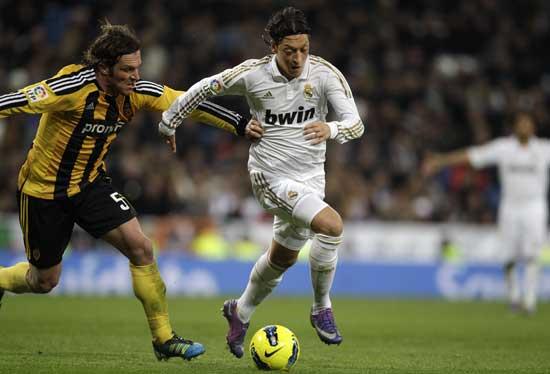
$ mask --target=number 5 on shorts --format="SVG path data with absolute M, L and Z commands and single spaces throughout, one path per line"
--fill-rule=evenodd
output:
M 126 200 L 126 198 L 119 193 L 117 192 L 113 192 L 115 193 L 110 194 L 110 196 L 115 202 L 120 203 L 119 206 L 121 209 L 125 211 L 130 209 L 130 207 Z

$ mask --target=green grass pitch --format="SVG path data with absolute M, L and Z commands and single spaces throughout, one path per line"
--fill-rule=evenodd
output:
M 309 298 L 270 298 L 259 307 L 252 321 L 246 345 L 255 330 L 267 324 L 276 323 L 285 325 L 295 332 L 301 342 L 301 355 L 292 373 L 550 373 L 550 304 L 541 305 L 537 314 L 529 318 L 510 314 L 503 303 L 468 302 L 449 302 L 430 300 L 400 300 L 334 299 L 335 315 L 345 339 L 341 346 L 326 346 L 319 341 L 308 321 Z M 173 359 L 167 362 L 157 362 L 153 354 L 144 315 L 137 300 L 129 298 L 18 296 L 7 295 L 0 311 L 0 373 L 95 373 L 258 373 L 247 351 L 242 360 L 234 359 L 225 348 L 226 323 L 219 311 L 223 299 L 199 299 L 173 298 L 169 303 L 173 327 L 184 336 L 202 342 L 207 350 L 205 355 L 191 362 Z

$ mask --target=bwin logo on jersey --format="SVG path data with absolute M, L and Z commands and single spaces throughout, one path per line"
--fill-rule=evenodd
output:
M 265 124 L 276 124 L 277 122 L 281 125 L 299 123 L 306 121 L 313 118 L 315 114 L 315 108 L 311 108 L 304 111 L 304 107 L 300 106 L 297 111 L 282 113 L 272 113 L 270 109 L 266 110 L 265 119 Z
M 109 135 L 113 133 L 118 133 L 122 127 L 126 123 L 119 120 L 116 124 L 110 125 L 106 125 L 99 123 L 86 123 L 83 128 L 81 132 L 83 134 L 90 135 L 94 136 Z

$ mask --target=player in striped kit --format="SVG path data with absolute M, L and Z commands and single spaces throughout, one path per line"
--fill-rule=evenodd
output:
M 143 234 L 134 209 L 124 196 L 115 190 L 106 174 L 104 159 L 114 139 L 128 124 L 138 110 L 164 111 L 182 93 L 165 86 L 140 79 L 139 69 L 141 64 L 140 42 L 127 26 L 105 24 L 102 28 L 102 32 L 87 50 L 84 65 L 70 65 L 63 68 L 54 77 L 26 87 L 16 92 L 0 96 L 0 118 L 22 113 L 42 113 L 35 138 L 18 178 L 18 192 L 19 214 L 28 262 L 21 262 L 13 266 L 0 269 L 0 300 L 6 290 L 16 293 L 48 293 L 57 285 L 61 272 L 62 255 L 70 239 L 75 222 L 96 238 L 101 238 L 115 247 L 129 259 L 134 293 L 143 305 L 153 338 L 154 353 L 159 360 L 177 356 L 188 360 L 205 352 L 203 345 L 182 338 L 174 333 L 169 320 L 165 295 L 166 289 L 155 262 L 151 241 Z M 204 102 L 191 116 L 195 120 L 208 123 L 234 133 L 244 134 L 246 122 L 241 116 L 222 107 Z M 165 138 L 175 153 L 175 136 Z
M 547 204 L 548 180 L 548 169 L 550 165 L 550 140 L 535 137 L 535 124 L 533 118 L 528 113 L 518 113 L 514 119 L 514 136 L 498 138 L 486 144 L 445 154 L 435 154 L 427 158 L 422 166 L 424 175 L 432 175 L 442 168 L 458 164 L 469 164 L 476 168 L 480 168 L 493 165 L 497 166 L 501 185 L 501 194 L 498 218 L 498 225 L 501 238 L 501 249 L 504 253 L 505 263 L 504 268 L 509 301 L 512 310 L 531 314 L 535 312 L 537 297 L 537 286 L 539 267 L 537 261 L 543 247 L 547 240 L 548 209 Z M 517 278 L 517 265 L 523 261 L 525 266 L 523 293 Z
M 218 95 L 243 95 L 248 102 L 252 116 L 260 122 L 248 130 L 263 135 L 262 140 L 250 147 L 248 167 L 255 196 L 263 208 L 274 215 L 274 237 L 268 251 L 259 258 L 251 272 L 247 288 L 238 300 L 229 300 L 224 303 L 223 312 L 229 324 L 227 342 L 231 352 L 237 357 L 242 357 L 244 339 L 252 313 L 265 297 L 279 284 L 285 271 L 295 263 L 299 251 L 309 238 L 313 238 L 310 255 L 310 265 L 314 296 L 310 317 L 311 322 L 321 340 L 328 344 L 341 344 L 342 338 L 335 324 L 329 295 L 337 263 L 337 249 L 342 241 L 343 223 L 339 214 L 323 200 L 325 184 L 324 168 L 326 141 L 330 139 L 342 143 L 358 138 L 363 134 L 364 128 L 348 84 L 338 69 L 320 57 L 309 55 L 309 27 L 302 11 L 289 7 L 274 14 L 265 28 L 273 54 L 259 59 L 248 60 L 233 68 L 202 80 L 194 85 L 164 113 L 158 130 L 170 136 L 184 119 L 207 98 Z M 327 105 L 330 101 L 338 120 L 326 123 Z

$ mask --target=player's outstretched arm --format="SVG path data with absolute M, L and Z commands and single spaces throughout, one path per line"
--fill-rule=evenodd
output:
M 207 101 L 202 102 L 197 102 L 189 117 L 198 122 L 206 124 L 223 129 L 236 135 L 244 136 L 246 127 L 248 120 L 239 114 L 224 107 Z M 132 102 L 136 109 L 142 109 L 154 111 L 167 111 L 179 98 L 187 93 L 175 90 L 167 86 L 145 80 L 141 80 L 136 83 L 135 93 L 132 98 Z M 162 135 L 169 141 L 174 132 L 160 123 L 159 128 Z
M 221 83 L 214 77 L 206 78 L 194 84 L 189 90 L 177 97 L 167 110 L 163 112 L 161 121 L 159 124 L 159 132 L 165 135 L 169 136 L 174 134 L 176 128 L 180 126 L 184 119 L 188 117 L 198 108 L 200 104 L 204 102 L 209 98 L 214 96 L 221 92 Z
M 257 142 L 263 137 L 264 131 L 263 127 L 259 121 L 254 118 L 248 120 L 234 112 L 228 110 L 207 101 L 203 103 L 192 113 L 191 118 L 201 122 L 223 129 L 236 135 L 243 136 L 251 142 Z M 174 154 L 177 150 L 175 136 L 175 131 L 170 131 L 168 135 L 161 131 L 162 127 L 159 123 L 159 132 Z M 223 112 L 216 114 L 211 111 L 212 105 L 224 110 L 225 114 Z M 208 112 L 204 111 L 207 106 L 208 108 Z
M 185 118 L 194 115 L 194 111 L 202 109 L 199 106 L 209 98 L 220 95 L 245 95 L 246 89 L 246 83 L 244 77 L 256 67 L 269 62 L 269 55 L 264 58 L 259 60 L 248 60 L 233 68 L 204 79 L 194 84 L 189 90 L 178 97 L 163 114 L 161 122 L 159 124 L 159 131 L 166 135 L 172 135 L 177 127 L 182 123 Z
M 70 109 L 72 103 L 66 95 L 62 95 L 62 87 L 50 86 L 45 80 L 28 86 L 17 91 L 8 94 L 0 95 L 0 118 L 8 117 L 13 115 L 26 113 L 27 114 L 39 114 L 51 111 L 62 111 Z
M 445 167 L 462 164 L 470 164 L 470 159 L 468 154 L 468 150 L 464 149 L 448 153 L 428 153 L 424 159 L 421 168 L 422 174 L 425 176 L 429 176 L 434 174 Z
M 222 129 L 236 135 L 245 137 L 252 141 L 258 140 L 263 134 L 263 130 L 256 125 L 239 114 L 222 106 L 207 101 L 198 104 L 189 116 L 196 121 Z M 134 97 L 132 101 L 137 108 L 155 111 L 165 111 L 181 96 L 186 92 L 175 90 L 167 86 L 144 80 L 137 81 Z M 160 133 L 173 152 L 176 152 L 175 131 L 163 126 L 162 123 L 158 125 Z
M 15 114 L 23 113 L 28 112 L 29 106 L 29 101 L 21 89 L 20 91 L 10 93 L 2 95 L 0 95 L 0 118 L 8 117 Z
M 248 120 L 237 113 L 229 110 L 221 106 L 206 101 L 201 104 L 191 113 L 190 118 L 202 123 L 217 127 L 236 135 L 243 136 L 251 142 L 256 142 L 260 140 L 265 132 L 260 122 L 253 118 Z M 172 152 L 176 152 L 175 134 L 175 130 L 168 129 L 161 124 L 159 126 L 159 134 L 164 137 L 165 141 L 170 147 Z
M 188 117 L 198 122 L 217 127 L 238 136 L 245 136 L 245 131 L 248 121 L 247 119 L 239 114 L 224 107 L 208 101 L 204 101 L 198 105 L 196 109 Z

